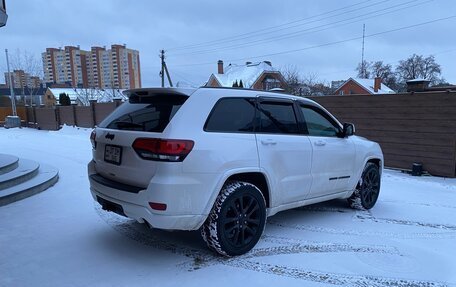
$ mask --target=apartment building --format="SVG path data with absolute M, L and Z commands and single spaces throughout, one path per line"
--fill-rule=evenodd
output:
M 11 73 L 12 86 L 16 89 L 20 89 L 29 88 L 33 89 L 40 88 L 41 84 L 41 82 L 40 78 L 36 76 L 32 76 L 28 73 L 27 73 L 23 70 L 13 70 L 15 71 L 9 73 L 7 72 L 4 73 L 6 86 L 10 88 L 10 75 Z
M 139 52 L 135 50 L 127 48 L 126 45 L 112 45 L 110 50 L 105 47 L 92 47 L 90 51 L 81 50 L 80 47 L 67 46 L 63 49 L 49 48 L 42 54 L 44 74 L 44 81 L 48 83 L 67 84 L 72 87 L 95 88 L 113 88 L 122 89 L 137 88 L 141 87 L 141 82 Z

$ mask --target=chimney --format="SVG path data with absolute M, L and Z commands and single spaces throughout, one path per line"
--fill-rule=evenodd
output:
M 217 64 L 218 68 L 218 74 L 224 74 L 223 66 L 223 62 L 222 60 L 218 60 Z
M 416 79 L 412 80 L 408 80 L 406 83 L 407 85 L 407 92 L 422 92 L 426 91 L 429 87 L 430 81 L 425 79 Z
M 382 78 L 380 77 L 376 77 L 374 80 L 374 92 L 379 92 L 377 91 L 381 89 Z

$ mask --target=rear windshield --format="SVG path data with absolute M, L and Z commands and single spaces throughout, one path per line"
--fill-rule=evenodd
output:
M 171 95 L 159 95 L 137 98 L 130 98 L 129 102 L 123 104 L 119 107 L 104 120 L 100 123 L 99 127 L 113 129 L 152 132 L 163 132 L 175 114 L 188 98 L 187 96 L 177 95 Z

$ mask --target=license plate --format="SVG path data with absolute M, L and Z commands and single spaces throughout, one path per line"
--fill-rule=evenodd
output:
M 105 148 L 104 159 L 106 162 L 118 165 L 122 164 L 121 163 L 122 148 L 118 146 L 108 145 L 106 145 Z

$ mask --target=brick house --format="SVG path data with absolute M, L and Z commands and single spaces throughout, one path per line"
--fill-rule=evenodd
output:
M 378 77 L 374 79 L 366 79 L 350 78 L 346 81 L 339 87 L 335 90 L 334 95 L 342 95 L 363 94 L 367 95 L 384 94 L 394 94 L 395 92 L 390 88 L 382 83 L 382 79 Z
M 217 64 L 217 73 L 213 73 L 206 84 L 209 87 L 227 87 L 240 86 L 242 81 L 242 87 L 246 88 L 259 90 L 284 89 L 286 88 L 286 83 L 284 77 L 277 69 L 273 68 L 271 62 L 267 61 L 259 62 L 255 63 L 247 62 L 244 65 L 230 64 L 224 68 L 223 61 L 219 60 Z

